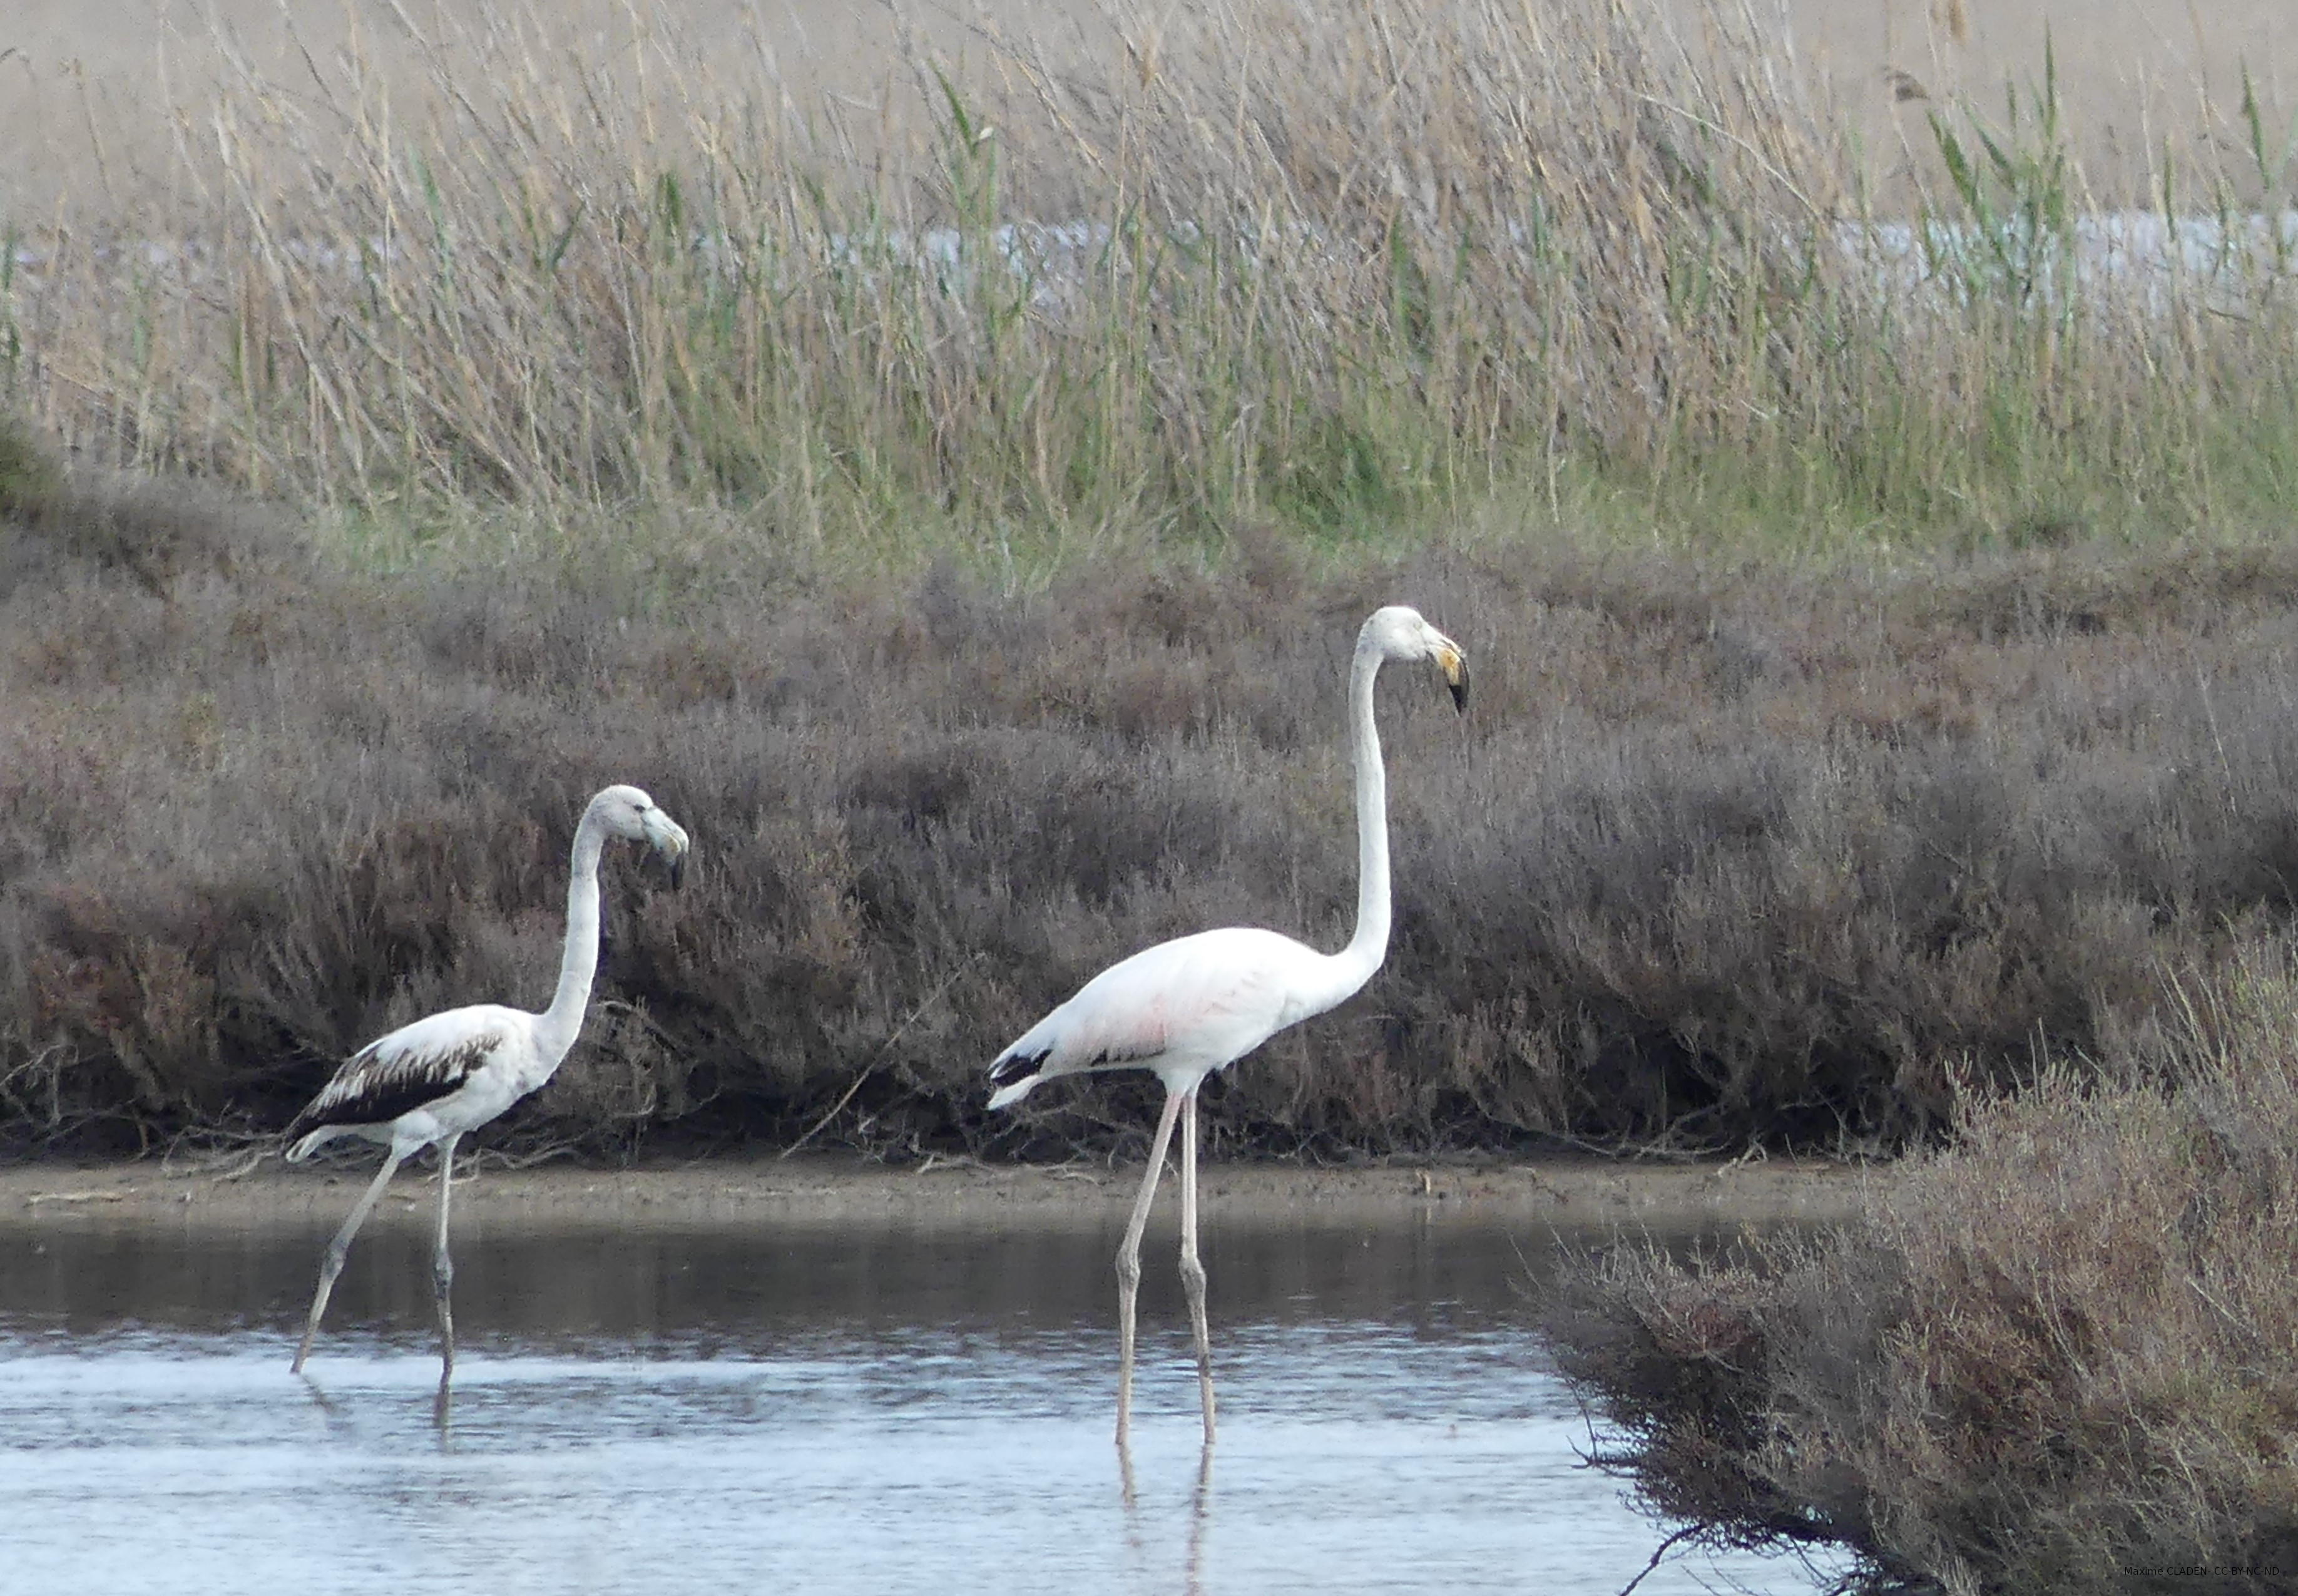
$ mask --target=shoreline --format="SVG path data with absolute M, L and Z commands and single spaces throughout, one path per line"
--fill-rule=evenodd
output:
M 562 1163 L 459 1173 L 453 1199 L 457 1221 L 578 1229 L 641 1225 L 1096 1228 L 1121 1222 L 1137 1190 L 1141 1165 L 991 1165 L 963 1157 L 899 1168 L 832 1154 L 780 1160 L 765 1156 L 597 1166 Z M 1740 1163 L 1641 1163 L 1589 1159 L 1460 1164 L 1404 1162 L 1334 1168 L 1252 1163 L 1201 1165 L 1199 1194 L 1207 1222 L 1324 1224 L 1422 1222 L 1540 1223 L 1577 1228 L 1615 1224 L 1662 1228 L 1841 1219 L 1855 1214 L 1892 1167 L 1782 1158 Z M 377 1154 L 293 1169 L 274 1159 L 28 1164 L 0 1170 L 0 1228 L 178 1225 L 237 1229 L 337 1223 L 379 1165 Z M 429 1163 L 400 1171 L 376 1217 L 434 1212 L 436 1175 Z M 1178 1178 L 1170 1171 L 1159 1187 L 1157 1214 L 1177 1204 Z

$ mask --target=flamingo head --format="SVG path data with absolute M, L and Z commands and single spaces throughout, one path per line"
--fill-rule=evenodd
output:
M 1465 711 L 1468 688 L 1468 673 L 1465 654 L 1458 644 L 1428 623 L 1417 610 L 1406 606 L 1388 606 L 1369 616 L 1360 632 L 1358 647 L 1360 651 L 1370 649 L 1386 658 L 1405 660 L 1431 659 L 1438 665 L 1451 692 L 1457 708 Z
M 618 784 L 601 790 L 590 806 L 606 829 L 615 834 L 649 845 L 667 861 L 674 888 L 680 882 L 690 846 L 689 834 L 640 788 Z

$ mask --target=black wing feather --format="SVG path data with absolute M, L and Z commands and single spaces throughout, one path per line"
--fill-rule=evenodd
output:
M 994 1085 L 1004 1086 L 1023 1078 L 1036 1075 L 1052 1054 L 1054 1048 L 1049 1045 L 1033 1054 L 1023 1054 L 1017 1049 L 1010 1051 L 994 1062 L 988 1071 L 988 1078 Z
M 292 1139 L 325 1127 L 385 1124 L 411 1111 L 434 1103 L 455 1091 L 504 1039 L 500 1032 L 490 1032 L 469 1038 L 451 1049 L 384 1057 L 379 1051 L 388 1037 L 353 1055 L 288 1128 L 285 1136 Z

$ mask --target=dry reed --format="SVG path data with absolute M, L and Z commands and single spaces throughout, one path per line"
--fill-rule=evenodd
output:
M 13 222 L 26 263 L 0 267 L 0 382 L 79 451 L 343 506 L 351 521 L 435 525 L 511 500 L 560 523 L 606 506 L 739 504 L 766 539 L 810 549 L 984 549 L 1013 560 L 1112 542 L 1218 534 L 1261 519 L 1351 534 L 1501 497 L 1519 513 L 1700 537 L 1750 528 L 1783 542 L 2037 536 L 2270 519 L 2286 501 L 2298 421 L 2287 240 L 2248 219 L 2290 203 L 2290 163 L 2252 95 L 2224 117 L 2242 136 L 2156 171 L 2145 198 L 2205 225 L 2199 253 L 2119 253 L 2082 219 L 2108 203 L 2086 187 L 2046 62 L 2003 109 L 1942 103 L 1912 204 L 1886 206 L 1847 120 L 1747 10 L 1580 4 L 1110 13 L 1120 50 L 1099 71 L 1054 62 L 982 21 L 971 70 L 913 57 L 915 99 L 869 129 L 839 100 L 801 108 L 754 59 L 693 45 L 666 9 L 635 9 L 617 42 L 581 54 L 546 47 L 543 14 L 513 0 L 391 11 L 427 82 L 394 90 L 357 45 L 289 85 L 247 67 L 212 102 L 174 106 L 184 154 L 173 197 L 66 230 Z

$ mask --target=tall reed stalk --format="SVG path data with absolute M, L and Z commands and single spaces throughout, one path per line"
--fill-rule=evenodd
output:
M 2050 63 L 1996 115 L 1958 103 L 1934 111 L 1914 186 L 1883 192 L 1847 121 L 1748 10 L 1715 0 L 1689 35 L 1639 3 L 1392 0 L 1342 11 L 1216 4 L 1178 17 L 1112 11 L 1106 73 L 1063 69 L 987 24 L 973 70 L 911 57 L 874 130 L 839 101 L 802 110 L 765 66 L 705 54 L 665 9 L 633 4 L 623 37 L 583 52 L 554 47 L 541 0 L 488 0 L 426 14 L 390 7 L 428 72 L 420 92 L 392 91 L 359 46 L 290 87 L 243 63 L 212 103 L 180 103 L 181 182 L 95 231 L 17 224 L 24 265 L 0 266 L 0 382 L 73 445 L 382 517 L 436 517 L 510 502 L 556 518 L 641 504 L 736 503 L 773 536 L 826 547 L 922 526 L 1026 554 L 1122 535 L 1201 536 L 1269 517 L 1342 536 L 1492 496 L 1699 533 L 1748 525 L 1798 542 L 1932 529 L 2010 538 L 2272 515 L 2298 469 L 2288 159 L 2245 94 L 2252 172 L 2162 168 L 2161 215 L 2197 195 L 2215 250 L 2141 251 L 2084 221 L 2110 209 L 2083 186 Z

